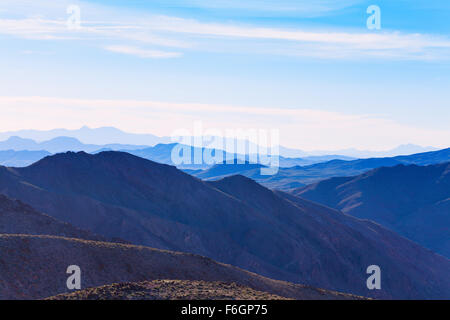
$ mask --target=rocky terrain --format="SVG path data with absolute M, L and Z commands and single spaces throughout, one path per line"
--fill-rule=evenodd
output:
M 77 291 L 72 293 L 63 294 L 47 298 L 47 300 L 288 300 L 279 296 L 255 290 L 235 283 L 176 280 L 156 280 L 136 283 L 122 283 L 109 285 Z

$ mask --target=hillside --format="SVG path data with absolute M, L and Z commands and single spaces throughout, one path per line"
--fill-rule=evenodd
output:
M 234 283 L 218 282 L 170 280 L 157 280 L 135 283 L 124 283 L 108 285 L 55 296 L 49 298 L 46 300 L 289 300 L 282 297 L 259 291 Z
M 237 284 L 256 290 L 295 299 L 353 299 L 357 297 L 270 279 L 196 255 L 157 250 L 148 247 L 73 239 L 49 236 L 0 235 L 0 296 L 0 300 L 7 299 L 40 299 L 63 293 L 68 293 L 66 282 L 68 276 L 66 272 L 68 265 L 78 265 L 81 269 L 82 288 L 88 288 L 123 282 L 137 282 L 157 280 L 179 280 L 218 281 Z M 183 294 L 179 290 L 176 294 Z
M 93 240 L 104 240 L 103 237 L 95 235 L 90 232 L 82 230 L 71 225 L 70 224 L 61 222 L 49 216 L 36 211 L 34 209 L 18 200 L 14 200 L 10 199 L 5 196 L 0 194 L 0 234 L 18 234 L 41 235 L 50 235 Z
M 433 250 L 450 258 L 450 162 L 437 165 L 421 166 L 411 165 L 407 166 L 401 165 L 390 168 L 379 168 L 355 177 L 334 178 L 295 190 L 293 194 L 340 210 L 355 217 L 373 220 L 424 246 Z
M 334 210 L 297 198 L 291 199 L 284 194 L 271 191 L 244 177 L 231 177 L 215 183 L 206 183 L 167 165 L 162 165 L 121 152 L 104 152 L 94 155 L 83 153 L 67 153 L 48 157 L 27 168 L 0 168 L 0 191 L 31 204 L 35 208 L 58 219 L 109 238 L 118 237 L 134 243 L 162 249 L 195 253 L 269 277 L 332 290 L 367 296 L 394 298 L 413 298 L 450 297 L 450 286 L 447 274 L 450 267 L 449 261 L 371 222 L 358 220 Z M 377 292 L 366 289 L 366 267 L 376 263 L 390 274 L 384 278 L 384 290 Z

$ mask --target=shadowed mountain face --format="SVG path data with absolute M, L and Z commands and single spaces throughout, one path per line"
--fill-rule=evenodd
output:
M 49 236 L 0 235 L 0 300 L 7 299 L 39 299 L 69 292 L 66 285 L 67 277 L 66 271 L 69 265 L 78 265 L 81 270 L 81 284 L 83 289 L 121 282 L 135 282 L 168 279 L 201 281 L 220 281 L 228 283 L 235 283 L 259 291 L 296 299 L 356 299 L 353 296 L 270 279 L 196 255 L 162 251 L 146 247 Z M 173 295 L 182 294 L 182 289 L 174 287 Z
M 193 172 L 190 174 L 205 180 L 216 180 L 228 175 L 239 174 L 250 178 L 272 189 L 289 190 L 297 188 L 329 178 L 336 177 L 357 175 L 379 167 L 390 167 L 402 164 L 414 164 L 421 165 L 436 164 L 450 161 L 450 148 L 447 149 L 405 156 L 400 156 L 389 158 L 379 158 L 361 159 L 349 161 L 341 160 L 336 160 L 305 166 L 296 166 L 288 168 L 280 168 L 278 174 L 271 176 L 265 176 L 260 174 L 260 170 L 257 168 L 246 167 L 241 165 L 235 165 L 233 170 L 233 165 L 227 165 L 228 174 L 220 170 L 220 166 L 214 167 L 208 170 Z
M 361 295 L 391 298 L 450 298 L 450 283 L 447 274 L 450 269 L 449 261 L 373 223 L 356 219 L 338 212 L 283 193 L 275 193 L 244 177 L 236 176 L 216 182 L 206 183 L 167 165 L 162 165 L 124 153 L 105 152 L 95 155 L 69 153 L 48 157 L 29 167 L 20 169 L 0 168 L 0 192 L 24 200 L 39 210 L 74 225 L 108 237 L 119 237 L 137 244 L 142 244 L 157 248 L 196 253 L 270 277 Z M 383 278 L 383 290 L 375 292 L 366 289 L 366 268 L 373 264 L 379 265 L 385 272 Z
M 390 168 L 380 168 L 355 177 L 333 178 L 294 191 L 293 194 L 340 210 L 357 217 L 373 220 L 420 244 L 450 258 L 450 163 L 422 167 L 414 165 L 407 166 L 401 165 Z

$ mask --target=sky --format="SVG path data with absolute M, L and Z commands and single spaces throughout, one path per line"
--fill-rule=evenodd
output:
M 113 126 L 126 131 L 167 136 L 181 129 L 191 130 L 199 120 L 204 127 L 224 132 L 229 129 L 279 129 L 281 145 L 305 150 L 357 148 L 367 150 L 385 150 L 408 142 L 424 146 L 450 147 L 450 1 L 319 0 L 315 1 L 293 0 L 207 0 L 91 0 L 87 1 L 15 0 L 0 0 L 0 131 L 65 128 Z M 369 28 L 367 22 L 373 13 L 366 10 L 374 4 L 380 11 L 380 29 Z

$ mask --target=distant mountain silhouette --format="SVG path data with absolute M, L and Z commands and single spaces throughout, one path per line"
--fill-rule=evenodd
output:
M 21 151 L 7 150 L 5 151 L 0 151 L 0 165 L 12 167 L 23 167 L 28 166 L 37 161 L 51 154 L 46 151 Z
M 99 153 L 105 151 L 124 151 L 146 159 L 165 164 L 175 165 L 172 159 L 172 150 L 180 144 L 175 143 L 165 144 L 158 144 L 154 147 L 150 147 L 139 145 L 113 144 L 98 145 L 90 144 L 85 144 L 74 138 L 61 136 L 45 141 L 39 143 L 33 140 L 14 136 L 4 141 L 0 141 L 0 165 L 21 167 L 29 165 L 51 154 L 71 151 L 76 152 L 83 151 L 89 153 Z M 309 165 L 334 159 L 352 160 L 351 158 L 337 155 L 331 155 L 327 156 L 316 156 L 301 158 L 288 158 L 280 157 L 279 162 L 281 167 L 290 167 L 300 165 Z M 210 153 L 212 149 L 204 148 L 191 147 L 183 146 L 191 149 L 191 158 L 189 163 L 176 165 L 180 169 L 209 169 L 213 164 L 204 163 L 202 155 L 205 150 Z M 221 152 L 224 159 L 237 157 L 249 159 L 249 156 L 235 155 L 231 155 L 219 150 L 213 152 Z M 194 160 L 194 155 L 200 151 L 201 163 L 197 165 Z
M 389 168 L 379 168 L 355 177 L 333 178 L 296 190 L 293 193 L 299 196 L 343 211 L 356 217 L 373 220 L 420 244 L 450 258 L 450 162 L 436 165 L 422 166 L 411 165 L 407 166 L 401 165 Z
M 24 130 L 4 132 L 0 132 L 0 140 L 4 140 L 15 136 L 36 141 L 44 141 L 51 140 L 58 137 L 69 137 L 77 139 L 85 144 L 98 145 L 118 144 L 127 145 L 138 145 L 151 147 L 160 144 L 170 144 L 174 141 L 169 137 L 161 137 L 151 134 L 142 134 L 128 133 L 113 127 L 108 127 L 92 128 L 84 126 L 79 129 L 74 130 L 62 129 L 55 129 L 46 131 L 34 130 Z M 279 146 L 280 156 L 283 158 L 301 158 L 318 157 L 332 155 L 340 155 L 337 157 L 333 157 L 333 159 L 351 160 L 344 157 L 355 158 L 390 157 L 438 150 L 438 148 L 427 146 L 425 147 L 412 144 L 404 144 L 392 149 L 383 151 L 358 150 L 353 148 L 336 150 L 319 150 L 307 151 Z M 255 145 L 247 141 L 241 140 L 238 142 Z M 308 165 L 313 163 L 296 163 L 296 165 Z M 56 151 L 58 152 L 67 151 L 83 151 L 81 150 L 67 150 Z M 323 161 L 314 161 L 315 164 Z
M 381 151 L 361 150 L 353 148 L 336 150 L 332 151 L 323 150 L 313 151 L 309 152 L 309 155 L 318 155 L 339 154 L 356 158 L 361 158 L 388 157 L 393 157 L 403 155 L 408 155 L 417 153 L 421 153 L 440 150 L 439 149 L 431 146 L 427 146 L 425 147 L 409 143 L 400 145 L 392 149 Z
M 205 151 L 210 152 L 217 152 L 221 153 L 223 158 L 225 159 L 227 155 L 224 151 L 220 150 L 213 151 L 212 149 L 195 147 L 183 145 L 175 143 L 169 144 L 159 144 L 153 147 L 149 147 L 144 149 L 134 150 L 121 150 L 145 159 L 153 161 L 164 164 L 175 165 L 172 158 L 172 153 L 174 148 L 178 147 L 184 150 L 190 150 L 190 155 L 188 163 L 177 164 L 177 168 L 190 169 L 206 169 L 212 166 L 211 164 L 208 164 L 203 161 L 203 154 Z M 195 157 L 196 153 L 200 155 L 200 163 L 195 163 Z
M 24 130 L 0 133 L 0 139 L 7 139 L 13 136 L 17 136 L 37 141 L 42 141 L 51 140 L 58 137 L 67 137 L 74 138 L 86 144 L 100 145 L 113 144 L 141 145 L 148 146 L 152 146 L 161 143 L 169 143 L 171 138 L 163 137 L 162 138 L 151 134 L 136 134 L 128 133 L 113 127 L 90 128 L 84 125 L 82 128 L 76 130 L 58 129 L 45 131 L 33 130 Z
M 258 156 L 254 156 L 235 154 L 231 154 L 218 149 L 214 152 L 221 152 L 223 160 L 213 164 L 207 164 L 203 160 L 201 164 L 195 164 L 194 159 L 194 155 L 198 152 L 201 156 L 205 151 L 211 153 L 213 149 L 194 147 L 189 147 L 182 145 L 180 145 L 191 149 L 191 158 L 190 163 L 186 164 L 177 165 L 178 168 L 185 169 L 202 169 L 206 170 L 213 169 L 209 173 L 205 173 L 206 176 L 212 175 L 221 165 L 227 159 L 235 159 L 235 163 L 239 165 L 234 169 L 222 167 L 226 170 L 230 171 L 230 173 L 243 171 L 263 167 L 259 164 L 252 167 L 244 167 L 240 164 L 237 163 L 236 158 L 242 159 L 242 162 L 260 162 Z M 172 151 L 178 144 L 174 143 L 172 144 L 159 144 L 155 146 L 139 150 L 121 150 L 143 158 L 165 164 L 175 165 L 172 160 Z M 322 162 L 336 159 L 347 160 L 354 160 L 353 158 L 336 155 L 329 155 L 325 156 L 313 156 L 302 158 L 293 158 L 279 157 L 279 163 L 280 167 L 290 167 L 302 165 L 310 165 Z M 250 161 L 254 157 L 256 161 Z M 213 165 L 218 167 L 212 169 Z
M 306 166 L 298 166 L 287 168 L 280 168 L 278 174 L 271 176 L 265 176 L 260 174 L 260 170 L 252 168 L 242 167 L 230 168 L 234 165 L 229 165 L 230 174 L 239 174 L 249 177 L 270 188 L 284 190 L 288 190 L 297 188 L 329 178 L 333 177 L 352 176 L 360 174 L 379 167 L 390 167 L 402 164 L 411 164 L 424 165 L 441 163 L 450 161 L 450 148 L 431 152 L 415 154 L 407 156 L 400 156 L 389 158 L 377 158 L 361 159 L 349 161 L 341 160 L 334 160 Z M 189 172 L 193 175 L 205 180 L 215 180 L 223 178 L 223 174 L 216 175 L 216 171 L 207 171 L 201 171 Z
M 85 144 L 74 138 L 62 136 L 45 141 L 39 143 L 30 139 L 25 139 L 15 136 L 14 136 L 4 141 L 0 141 L 0 150 L 29 151 L 46 151 L 50 153 L 57 153 L 71 151 L 76 151 L 95 152 L 100 149 L 121 150 L 131 150 L 144 148 L 144 146 L 134 145 L 109 144 L 103 145 L 99 145 Z
M 232 177 L 216 182 L 203 182 L 171 166 L 155 163 L 126 153 L 116 152 L 104 152 L 94 155 L 83 153 L 67 153 L 48 157 L 26 168 L 0 168 L 0 192 L 27 202 L 37 209 L 63 221 L 107 237 L 119 237 L 132 242 L 162 249 L 196 253 L 273 278 L 311 285 L 316 287 L 368 296 L 391 298 L 450 298 L 450 281 L 447 276 L 450 265 L 449 261 L 369 221 L 362 221 L 333 210 L 284 193 L 275 193 L 244 177 Z M 376 263 L 386 272 L 383 283 L 383 290 L 376 292 L 367 290 L 365 268 Z

